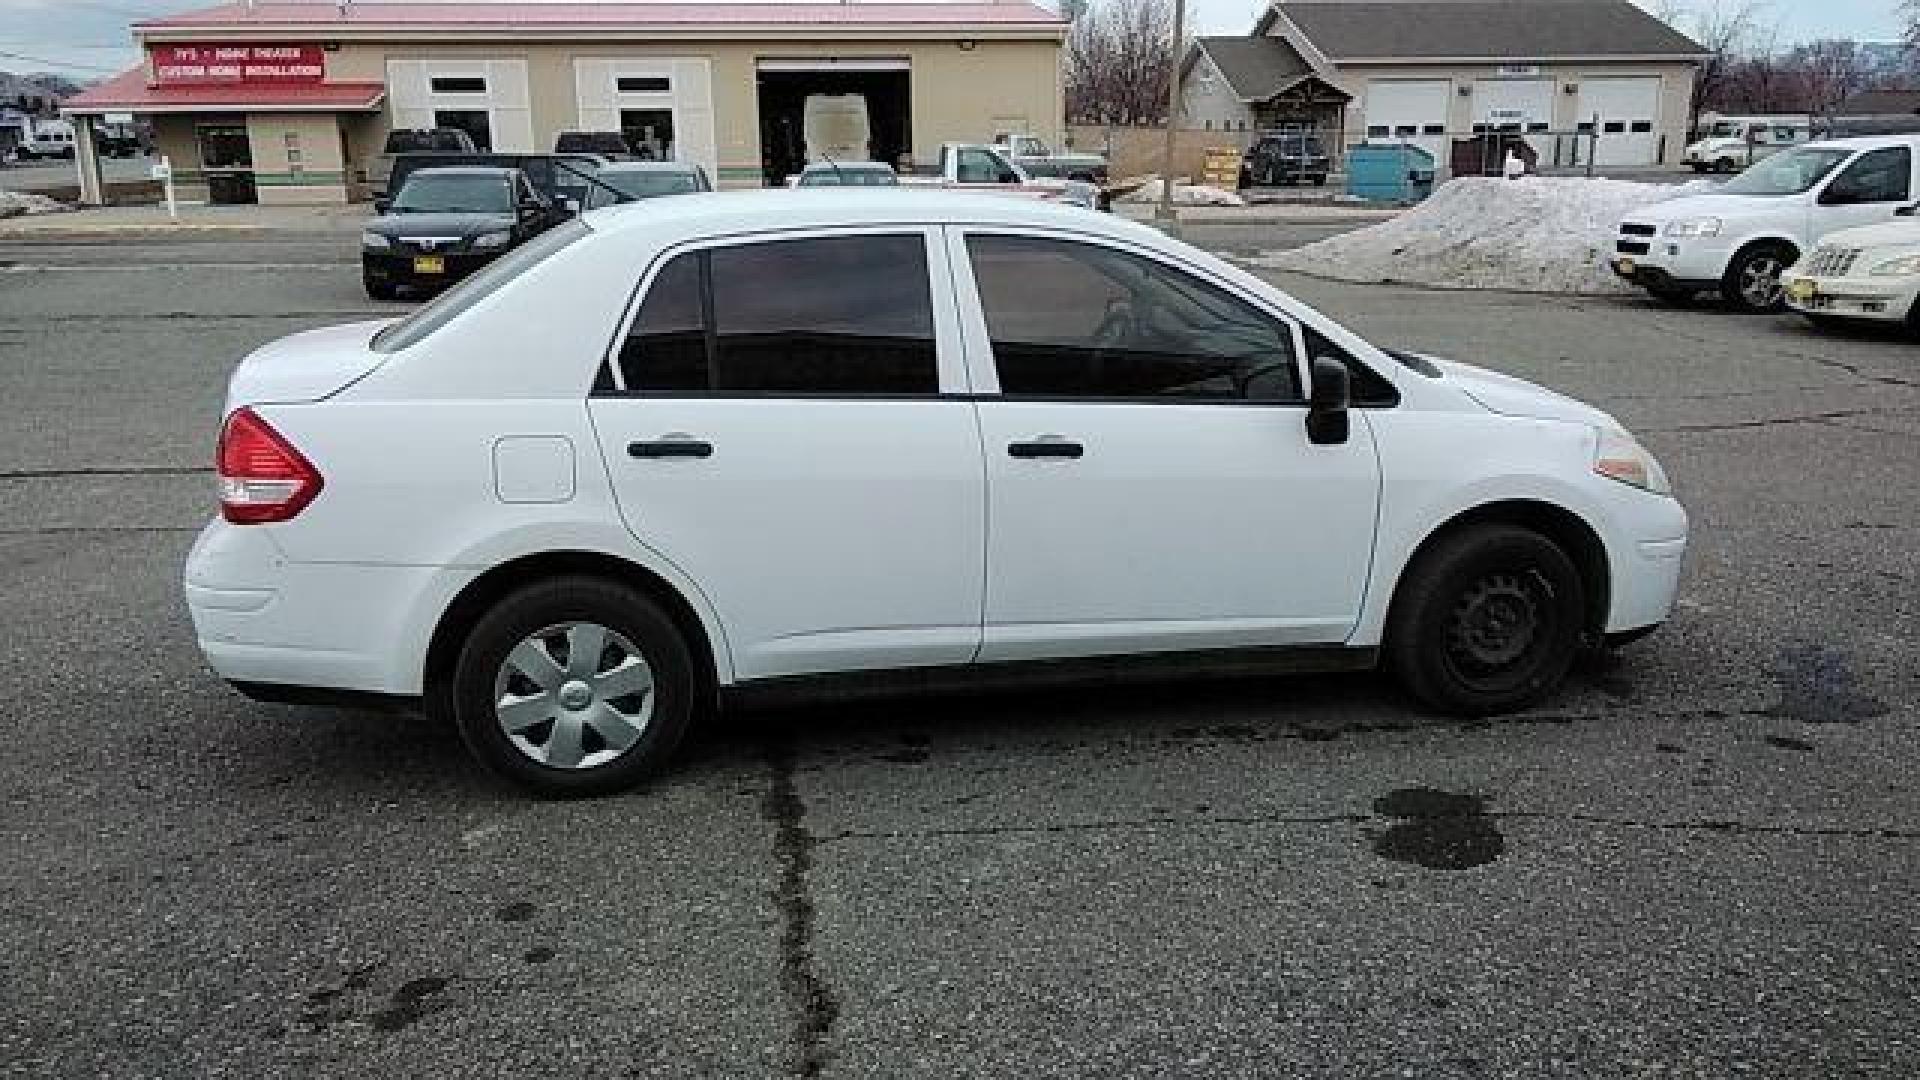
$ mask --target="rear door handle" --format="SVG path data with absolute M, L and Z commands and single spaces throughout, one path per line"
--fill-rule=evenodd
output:
M 1008 450 L 1010 456 L 1019 459 L 1040 459 L 1045 458 L 1078 459 L 1084 456 L 1084 448 L 1081 443 L 1055 439 L 1038 440 L 1009 443 Z
M 638 441 L 628 444 L 629 455 L 638 459 L 691 458 L 705 459 L 713 456 L 714 448 L 711 443 L 699 440 L 674 438 L 650 441 Z

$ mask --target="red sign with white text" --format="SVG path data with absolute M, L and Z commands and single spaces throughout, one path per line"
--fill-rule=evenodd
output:
M 157 44 L 150 47 L 155 81 L 158 85 L 220 85 L 318 83 L 325 79 L 325 62 L 322 47 L 316 44 L 286 45 L 203 45 Z

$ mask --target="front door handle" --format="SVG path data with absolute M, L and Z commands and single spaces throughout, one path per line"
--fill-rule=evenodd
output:
M 629 444 L 628 449 L 630 456 L 639 459 L 686 458 L 704 459 L 713 456 L 714 448 L 712 444 L 705 441 L 681 438 L 648 441 L 637 441 Z
M 1084 447 L 1081 443 L 1055 439 L 1043 439 L 1010 443 L 1008 449 L 1010 456 L 1019 459 L 1041 459 L 1046 458 L 1069 459 L 1078 459 L 1084 456 Z

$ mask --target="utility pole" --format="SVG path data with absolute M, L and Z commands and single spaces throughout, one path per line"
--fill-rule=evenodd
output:
M 1174 15 L 1171 52 L 1172 61 L 1169 76 L 1169 88 L 1162 174 L 1163 187 L 1157 217 L 1170 225 L 1173 221 L 1172 192 L 1174 183 L 1175 131 L 1181 103 L 1181 73 L 1184 59 L 1183 48 L 1185 0 L 1174 0 Z

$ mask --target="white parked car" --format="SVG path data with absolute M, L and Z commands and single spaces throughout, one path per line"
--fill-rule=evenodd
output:
M 1920 331 L 1920 228 L 1920 220 L 1908 219 L 1844 230 L 1823 236 L 1818 246 L 1789 271 L 1785 295 L 1787 305 L 1818 325 L 1852 321 L 1901 323 Z
M 1524 382 L 1473 367 L 1384 352 L 1247 273 L 1138 224 L 1058 205 L 979 194 L 903 190 L 882 201 L 860 191 L 698 194 L 594 212 L 544 233 L 406 319 L 313 330 L 261 348 L 233 374 L 218 453 L 221 511 L 192 549 L 184 586 L 201 647 L 219 674 L 261 699 L 382 695 L 452 718 L 480 759 L 528 788 L 560 794 L 617 790 L 662 764 L 688 725 L 730 690 L 963 681 L 1172 665 L 1391 668 L 1422 703 L 1450 713 L 1486 714 L 1523 706 L 1556 688 L 1580 648 L 1639 636 L 1669 616 L 1688 525 L 1656 461 L 1606 413 Z
M 1612 265 L 1616 273 L 1664 301 L 1685 302 L 1703 291 L 1718 290 L 1734 303 L 1753 311 L 1778 311 L 1783 304 L 1784 274 L 1820 237 L 1842 229 L 1894 220 L 1900 211 L 1915 204 L 1915 159 L 1920 135 L 1911 135 L 1822 141 L 1783 151 L 1746 170 L 1713 193 L 1672 199 L 1635 209 L 1620 225 Z

